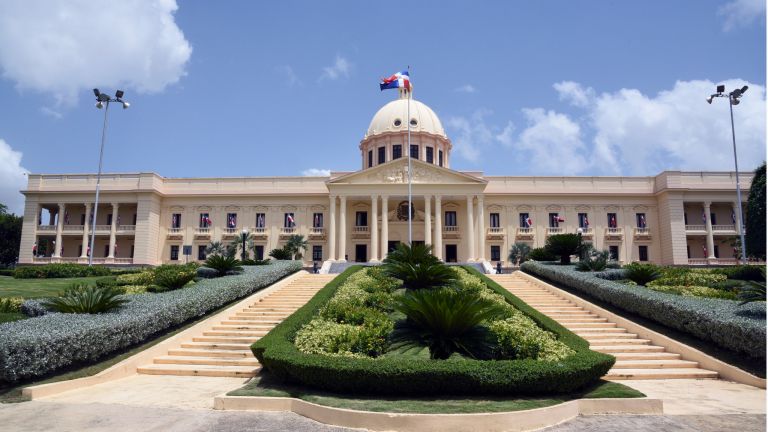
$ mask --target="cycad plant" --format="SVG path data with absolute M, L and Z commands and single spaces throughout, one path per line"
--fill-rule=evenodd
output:
M 554 255 L 560 257 L 560 264 L 570 264 L 570 256 L 573 255 L 579 254 L 582 246 L 581 239 L 577 234 L 558 234 L 547 237 L 545 248 Z
M 488 328 L 483 324 L 507 313 L 502 306 L 469 293 L 457 291 L 451 288 L 411 290 L 398 297 L 394 308 L 408 317 L 397 323 L 394 330 L 390 335 L 390 350 L 407 350 L 426 346 L 429 350 L 431 359 L 448 359 L 454 352 L 476 359 L 488 359 L 492 357 L 495 346 L 495 342 Z
M 653 264 L 632 263 L 625 266 L 624 267 L 626 278 L 633 281 L 639 285 L 645 285 L 661 277 L 662 275 L 659 267 Z
M 766 301 L 766 296 L 765 267 L 761 267 L 760 271 L 762 275 L 762 281 L 748 281 L 739 293 L 738 299 L 741 300 L 740 306 L 751 302 L 760 301 Z
M 83 284 L 74 284 L 67 288 L 62 296 L 49 299 L 43 303 L 47 308 L 57 312 L 66 313 L 84 313 L 93 314 L 106 312 L 120 306 L 129 300 L 120 297 L 120 292 L 110 288 L 100 288 Z
M 384 259 L 384 271 L 386 275 L 403 281 L 403 288 L 410 289 L 432 288 L 448 286 L 456 280 L 456 273 L 449 267 L 444 264 L 431 253 L 432 246 L 418 244 L 411 246 L 400 244 Z
M 204 266 L 218 271 L 219 276 L 223 276 L 230 272 L 237 272 L 242 271 L 241 262 L 232 256 L 217 255 L 213 255 L 208 257 L 205 262 Z

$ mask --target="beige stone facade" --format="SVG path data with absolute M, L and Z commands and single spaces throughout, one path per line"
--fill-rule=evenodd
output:
M 244 229 L 254 235 L 254 243 L 265 258 L 272 248 L 281 247 L 291 234 L 301 234 L 310 242 L 304 261 L 380 261 L 396 243 L 408 241 L 408 153 L 412 155 L 413 240 L 434 245 L 434 253 L 445 261 L 505 263 L 514 242 L 525 242 L 534 247 L 543 246 L 548 235 L 581 231 L 585 241 L 591 242 L 599 249 L 609 249 L 623 262 L 646 260 L 663 264 L 735 264 L 733 242 L 741 227 L 737 218 L 735 173 L 666 171 L 651 177 L 571 177 L 487 176 L 480 172 L 462 172 L 449 169 L 451 143 L 434 111 L 403 94 L 377 112 L 359 146 L 363 169 L 353 172 L 334 172 L 328 177 L 166 178 L 153 173 L 103 174 L 93 254 L 96 263 L 153 265 L 202 259 L 204 247 L 212 241 L 230 242 Z M 19 263 L 58 262 L 87 262 L 96 179 L 96 174 L 30 174 L 27 189 Z M 752 174 L 741 174 L 742 191 L 748 191 Z M 407 149 L 408 122 L 411 126 L 411 148 Z M 192 255 L 183 255 L 184 245 L 192 246 Z

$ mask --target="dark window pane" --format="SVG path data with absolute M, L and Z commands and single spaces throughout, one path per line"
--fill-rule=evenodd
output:
M 412 158 L 419 159 L 419 146 L 417 145 L 413 145 L 413 143 L 410 147 L 410 155 Z
M 402 145 L 396 144 L 398 145 L 393 145 L 393 159 L 398 159 L 402 157 Z
M 429 163 L 434 163 L 434 151 L 433 147 L 426 147 L 426 161 Z
M 382 164 L 385 163 L 385 147 L 379 147 L 377 151 L 378 151 L 378 164 Z

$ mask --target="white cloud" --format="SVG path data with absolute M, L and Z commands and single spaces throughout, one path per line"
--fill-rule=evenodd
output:
M 502 131 L 502 132 L 496 135 L 495 137 L 497 141 L 506 146 L 511 146 L 513 143 L 513 134 L 515 131 L 515 127 L 513 123 L 509 121 Z
M 62 118 L 63 116 L 60 112 L 55 110 L 48 107 L 41 107 L 40 110 L 41 113 L 54 118 L 58 120 Z
M 553 88 L 558 92 L 560 100 L 565 100 L 570 104 L 575 106 L 582 107 L 587 106 L 594 97 L 594 91 L 591 87 L 585 88 L 578 83 L 571 81 L 562 81 L 553 85 Z
M 486 123 L 485 117 L 493 113 L 489 110 L 485 109 L 479 109 L 472 114 L 469 118 L 459 116 L 457 117 L 450 117 L 447 121 L 447 126 L 455 130 L 459 133 L 452 138 L 453 144 L 453 151 L 462 157 L 472 162 L 478 162 L 481 156 L 493 142 L 495 135 L 491 129 Z
M 476 91 L 475 87 L 470 84 L 465 84 L 465 85 L 455 88 L 454 91 L 464 93 L 473 93 Z
M 0 3 L 0 69 L 3 77 L 16 82 L 18 89 L 29 89 L 54 95 L 60 105 L 74 105 L 79 93 L 98 86 L 107 89 L 123 88 L 129 94 L 135 92 L 147 93 L 160 92 L 167 86 L 176 83 L 184 74 L 192 49 L 174 20 L 177 5 L 175 0 L 125 0 L 117 2 L 105 2 L 97 0 L 73 0 L 65 2 L 54 2 L 43 0 L 5 0 Z
M 283 77 L 285 84 L 289 87 L 294 87 L 302 84 L 302 83 L 298 76 L 290 65 L 282 65 L 275 68 L 276 73 Z
M 318 176 L 322 177 L 326 177 L 330 176 L 330 169 L 325 169 L 311 168 L 303 171 L 302 172 L 302 176 L 309 176 L 314 177 Z
M 0 139 L 0 202 L 8 206 L 9 211 L 21 215 L 23 211 L 24 197 L 18 192 L 26 186 L 27 179 L 25 175 L 29 172 L 21 166 L 22 153 L 14 150 L 2 139 Z
M 581 126 L 564 114 L 537 108 L 533 109 L 523 109 L 523 113 L 528 123 L 527 127 L 521 133 L 517 141 L 516 146 L 518 160 L 525 160 L 537 174 L 558 174 L 573 175 L 581 172 L 588 167 L 588 149 L 582 140 Z
M 347 59 L 337 54 L 334 64 L 330 66 L 323 67 L 323 71 L 319 79 L 322 80 L 327 79 L 331 80 L 335 80 L 343 77 L 345 78 L 349 77 L 351 71 L 352 65 Z
M 764 15 L 766 11 L 766 0 L 734 0 L 718 8 L 718 15 L 724 17 L 723 30 L 728 31 L 741 27 L 747 27 L 755 21 L 765 20 Z

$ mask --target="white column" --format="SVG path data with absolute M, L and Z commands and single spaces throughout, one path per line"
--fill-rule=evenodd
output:
M 436 194 L 435 199 L 435 228 L 434 241 L 435 245 L 434 249 L 434 253 L 437 258 L 443 260 L 442 229 L 442 221 L 441 200 L 441 196 Z
M 473 196 L 469 195 L 466 200 L 467 210 L 467 230 L 466 230 L 468 239 L 467 240 L 467 261 L 470 262 L 474 261 L 475 244 L 474 233 L 475 235 L 474 213 L 474 209 Z
M 478 196 L 478 232 L 479 230 L 478 249 L 479 249 L 477 257 L 479 261 L 485 261 L 486 238 L 485 225 L 484 200 L 482 196 Z
M 114 259 L 115 255 L 114 251 L 116 242 L 117 217 L 119 209 L 119 203 L 112 203 L 112 217 L 110 231 L 108 258 Z
M 340 219 L 339 240 L 339 261 L 346 261 L 346 200 L 346 196 L 340 196 L 340 214 L 339 221 Z
M 381 259 L 383 260 L 387 257 L 388 249 L 388 196 L 385 195 L 381 197 L 381 216 L 382 220 L 381 233 Z
M 704 202 L 703 206 L 706 223 L 706 231 L 707 257 L 705 258 L 711 259 L 715 259 L 714 250 L 714 243 L 712 226 L 710 214 L 711 204 L 710 202 Z
M 371 201 L 371 231 L 370 236 L 371 240 L 370 247 L 370 262 L 378 262 L 378 196 L 373 194 Z
M 336 196 L 330 196 L 329 219 L 329 233 L 328 238 L 329 252 L 328 256 L 329 260 L 333 261 L 337 259 L 336 254 L 336 240 L 337 242 L 336 233 Z
M 58 209 L 57 224 L 55 245 L 53 257 L 56 258 L 60 258 L 61 256 L 63 246 L 62 241 L 62 234 L 64 218 L 65 208 L 65 203 L 58 203 Z
M 425 244 L 435 246 L 432 243 L 432 225 L 431 221 L 432 217 L 431 212 L 431 195 L 425 195 L 424 198 L 425 203 L 424 204 L 425 226 L 425 235 L 424 233 Z M 434 247 L 433 248 L 433 255 L 434 253 Z
M 82 259 L 88 257 L 87 250 L 88 250 L 89 234 L 88 236 L 90 223 L 91 204 L 86 202 L 85 207 L 85 224 L 83 227 L 82 246 L 82 250 L 80 258 Z

